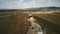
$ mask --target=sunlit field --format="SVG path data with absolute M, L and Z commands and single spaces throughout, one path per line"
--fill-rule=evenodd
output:
M 6 11 L 0 12 L 0 34 L 26 34 L 27 30 L 30 26 L 30 23 L 26 21 L 26 17 L 27 19 L 26 15 L 28 12 L 32 12 L 31 13 L 33 16 L 37 21 L 44 29 L 46 32 L 46 34 L 60 34 L 60 10 L 21 10 L 17 11 Z
M 39 12 L 42 14 L 34 14 L 35 19 L 37 20 L 40 25 L 41 23 L 41 26 L 45 28 L 47 34 L 60 34 L 60 12 L 44 12 L 46 13 L 42 12 L 43 13 Z

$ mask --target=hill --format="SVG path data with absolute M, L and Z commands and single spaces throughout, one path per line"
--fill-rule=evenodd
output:
M 40 7 L 32 8 L 20 9 L 0 9 L 0 12 L 7 11 L 18 11 L 29 10 L 53 10 L 60 9 L 60 7 L 56 7 L 52 6 L 50 7 Z
M 29 8 L 26 10 L 51 10 L 56 9 L 60 9 L 60 7 L 39 7 L 37 8 Z

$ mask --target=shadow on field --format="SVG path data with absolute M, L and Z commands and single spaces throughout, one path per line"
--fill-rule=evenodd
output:
M 21 12 L 15 13 L 13 12 L 12 16 L 11 14 L 5 15 L 0 15 L 0 34 L 26 34 L 27 31 L 31 24 L 29 23 L 31 22 L 27 22 L 26 17 L 27 19 L 26 14 L 20 13 Z
M 50 22 L 49 21 L 36 16 L 33 17 L 37 20 L 38 23 L 44 25 L 42 27 L 46 28 L 46 33 L 49 34 L 60 34 L 60 25 L 57 25 Z

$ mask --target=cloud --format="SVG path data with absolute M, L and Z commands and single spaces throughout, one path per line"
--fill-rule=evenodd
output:
M 25 0 L 19 0 L 23 2 Z
M 45 7 L 52 6 L 56 6 L 60 7 L 60 1 L 59 3 L 60 0 L 0 0 L 0 9 L 4 9 L 2 8 L 9 9 L 22 9 L 26 8 L 39 7 Z

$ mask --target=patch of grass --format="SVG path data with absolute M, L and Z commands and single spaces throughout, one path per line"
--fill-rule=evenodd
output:
M 53 23 L 49 22 L 49 21 L 36 16 L 34 16 L 35 18 L 39 23 L 39 24 L 43 24 L 45 26 L 42 26 L 46 28 L 46 33 L 49 34 L 60 34 L 60 25 L 57 25 Z
M 26 34 L 26 31 L 27 33 L 29 26 L 30 28 L 30 22 L 27 22 L 26 19 L 26 14 L 23 14 L 19 12 L 15 13 L 13 12 L 12 14 L 10 13 L 6 15 L 0 15 L 0 34 Z M 3 12 L 2 14 L 4 14 Z
M 9 30 L 9 28 L 13 22 L 14 20 L 15 22 L 15 17 L 13 15 L 9 16 L 2 16 L 4 15 L 0 16 L 0 34 L 7 34 Z

